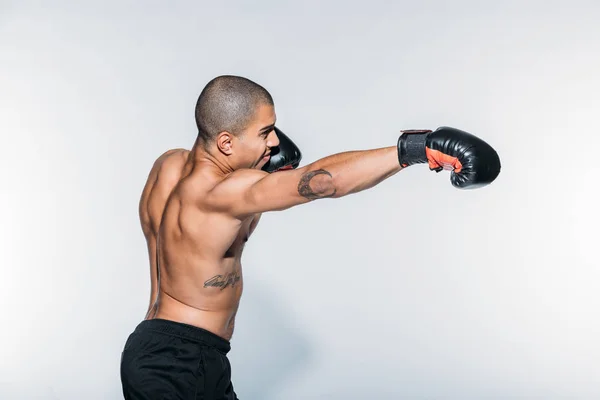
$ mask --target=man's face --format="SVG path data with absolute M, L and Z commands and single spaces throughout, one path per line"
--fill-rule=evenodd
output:
M 276 116 L 274 107 L 270 105 L 262 104 L 258 108 L 254 118 L 245 130 L 243 134 L 238 137 L 236 152 L 240 158 L 240 165 L 247 168 L 252 168 L 261 169 L 268 161 L 270 156 L 271 148 L 279 145 L 279 140 L 274 130 L 276 120 Z

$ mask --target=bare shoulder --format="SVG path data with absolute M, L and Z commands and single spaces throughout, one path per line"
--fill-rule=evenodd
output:
M 167 198 L 181 178 L 183 168 L 188 157 L 190 151 L 186 149 L 171 149 L 160 155 L 155 161 L 150 171 L 141 196 L 139 204 L 139 210 L 142 226 L 150 226 L 151 220 L 151 215 L 159 210 L 161 214 Z
M 223 179 L 211 190 L 211 194 L 219 196 L 224 196 L 241 195 L 250 187 L 269 175 L 267 172 L 255 169 L 242 169 L 232 172 Z
M 147 185 L 155 185 L 159 179 L 164 180 L 178 179 L 181 174 L 181 171 L 186 161 L 189 154 L 189 150 L 183 149 L 171 149 L 160 155 L 155 161 L 149 173 Z
M 265 171 L 254 169 L 240 169 L 229 174 L 217 182 L 198 200 L 202 207 L 210 211 L 225 212 L 229 209 L 232 203 L 240 202 L 244 200 L 244 194 L 248 188 L 268 175 Z
M 254 169 L 239 169 L 227 175 L 220 183 L 223 187 L 234 185 L 252 184 L 261 179 L 269 175 L 269 173 L 262 170 Z
M 190 151 L 186 149 L 172 149 L 167 151 L 157 158 L 153 166 L 152 170 L 157 170 L 161 172 L 164 170 L 170 173 L 174 170 L 179 171 L 188 158 Z

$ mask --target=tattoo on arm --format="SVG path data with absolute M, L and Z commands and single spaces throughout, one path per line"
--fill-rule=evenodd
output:
M 319 169 L 314 171 L 309 171 L 302 176 L 298 185 L 298 193 L 305 198 L 312 200 L 322 198 L 332 197 L 336 194 L 336 190 L 334 187 L 332 192 L 328 187 L 332 177 L 331 173 L 323 169 Z M 317 177 L 313 184 L 317 189 L 316 191 L 311 188 L 311 182 L 316 177 Z M 324 179 L 328 182 L 323 182 Z
M 204 288 L 211 287 L 220 287 L 222 291 L 229 286 L 234 287 L 241 278 L 239 271 L 234 271 L 225 275 L 217 275 L 204 282 Z

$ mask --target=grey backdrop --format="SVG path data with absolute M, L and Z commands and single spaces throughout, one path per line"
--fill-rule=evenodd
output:
M 120 399 L 119 356 L 126 337 L 144 315 L 149 295 L 149 271 L 146 250 L 137 215 L 138 198 L 153 160 L 168 148 L 192 146 L 196 134 L 192 110 L 201 88 L 217 74 L 239 74 L 265 85 L 275 97 L 279 124 L 303 149 L 305 163 L 339 151 L 394 145 L 399 129 L 455 126 L 483 136 L 501 155 L 503 170 L 495 184 L 476 192 L 452 189 L 447 173 L 433 174 L 424 167 L 411 167 L 370 191 L 337 200 L 324 200 L 283 212 L 265 215 L 244 256 L 246 287 L 230 352 L 235 386 L 241 399 L 599 399 L 600 391 L 598 219 L 598 111 L 600 107 L 600 3 L 593 1 L 292 1 L 221 2 L 192 1 L 2 2 L 0 12 L 1 249 L 0 390 L 1 399 Z

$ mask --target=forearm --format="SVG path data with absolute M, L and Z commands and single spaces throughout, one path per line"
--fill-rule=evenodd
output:
M 339 197 L 369 189 L 397 173 L 403 168 L 399 165 L 397 149 L 396 145 L 384 148 L 340 153 L 326 157 L 304 167 L 308 170 L 305 174 L 310 182 L 311 174 L 319 180 L 319 192 L 328 194 L 321 197 Z M 313 175 L 318 172 L 319 177 Z

